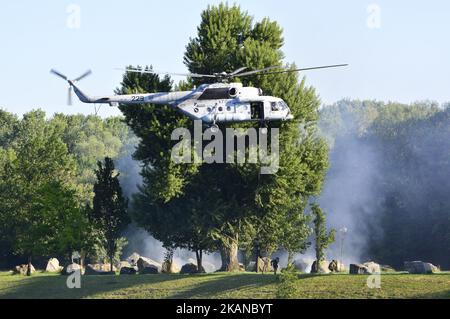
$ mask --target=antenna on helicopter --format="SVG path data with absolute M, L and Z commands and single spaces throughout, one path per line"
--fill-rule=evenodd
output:
M 72 104 L 73 84 L 83 79 L 91 74 L 93 72 L 90 70 L 88 70 L 84 73 L 78 77 L 72 80 L 69 80 L 67 76 L 58 71 L 54 70 L 56 69 L 51 69 L 50 72 L 55 75 L 61 78 L 69 83 L 68 94 L 67 101 L 67 105 L 72 105 Z

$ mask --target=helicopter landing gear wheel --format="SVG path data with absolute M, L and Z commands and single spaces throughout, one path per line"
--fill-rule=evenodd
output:
M 219 129 L 218 125 L 214 123 L 214 125 L 213 123 L 210 127 L 212 133 L 215 133 L 219 131 Z
M 260 126 L 260 132 L 265 135 L 266 135 L 268 131 L 267 124 L 266 122 L 262 122 Z

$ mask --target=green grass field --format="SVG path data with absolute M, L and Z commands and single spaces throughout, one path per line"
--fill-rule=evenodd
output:
M 81 289 L 68 289 L 66 285 L 67 277 L 53 274 L 37 273 L 30 277 L 19 275 L 12 275 L 8 272 L 0 272 L 0 298 L 275 298 L 279 280 L 272 274 L 238 273 L 224 273 L 193 275 L 169 275 L 161 274 L 157 275 L 111 276 L 82 276 Z M 300 274 L 296 282 L 296 298 L 450 298 L 450 272 L 427 275 L 414 275 L 399 273 L 382 274 L 380 289 L 369 289 L 366 284 L 367 276 L 342 274 L 336 275 L 320 275 Z

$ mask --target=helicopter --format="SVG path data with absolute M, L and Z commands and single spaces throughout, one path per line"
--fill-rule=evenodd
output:
M 295 69 L 279 66 L 273 66 L 247 72 L 247 67 L 242 67 L 230 73 L 224 72 L 211 74 L 159 72 L 151 69 L 131 68 L 121 69 L 129 72 L 159 74 L 183 76 L 213 80 L 213 84 L 202 84 L 190 91 L 181 91 L 105 96 L 90 96 L 85 93 L 75 84 L 91 74 L 91 69 L 72 80 L 54 68 L 50 72 L 68 82 L 69 86 L 68 99 L 68 105 L 72 104 L 72 90 L 76 94 L 80 101 L 86 103 L 100 103 L 115 106 L 122 104 L 139 104 L 148 103 L 164 105 L 168 105 L 175 108 L 193 120 L 199 120 L 214 131 L 218 130 L 217 123 L 258 121 L 263 128 L 269 121 L 288 121 L 294 118 L 288 106 L 281 98 L 270 96 L 264 96 L 261 89 L 253 87 L 246 87 L 237 82 L 229 82 L 230 79 L 244 77 L 252 75 L 264 75 L 312 70 L 347 66 L 349 64 L 338 64 Z

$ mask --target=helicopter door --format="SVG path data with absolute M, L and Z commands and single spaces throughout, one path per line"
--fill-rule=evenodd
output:
M 251 105 L 251 119 L 254 120 L 263 120 L 264 118 L 264 106 L 263 102 L 252 102 Z

